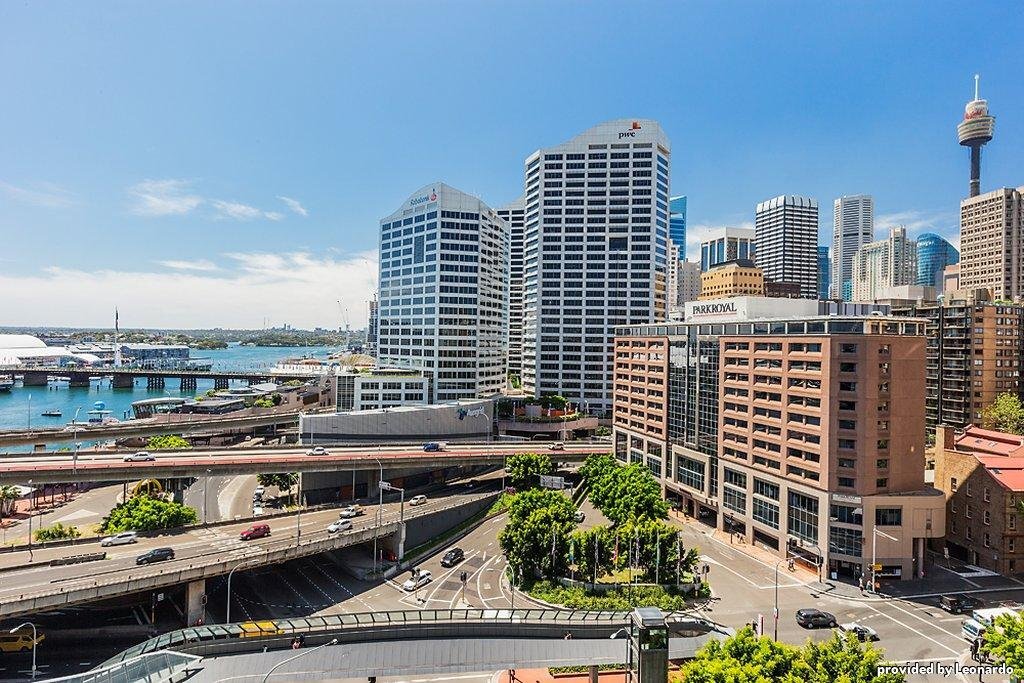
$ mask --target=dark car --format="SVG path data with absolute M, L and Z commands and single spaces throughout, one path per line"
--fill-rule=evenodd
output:
M 960 594 L 954 595 L 945 595 L 940 598 L 940 607 L 944 610 L 950 613 L 955 614 L 969 613 L 975 609 L 982 607 L 983 603 L 980 599 L 966 595 Z
M 799 625 L 805 628 L 810 628 L 833 627 L 837 626 L 836 617 L 830 613 L 815 609 L 801 609 L 796 612 L 796 620 Z
M 136 558 L 136 565 L 142 565 L 175 559 L 175 554 L 173 548 L 156 548 L 141 555 Z
M 446 552 L 441 561 L 441 566 L 448 568 L 453 567 L 465 559 L 465 553 L 461 548 L 455 547 Z

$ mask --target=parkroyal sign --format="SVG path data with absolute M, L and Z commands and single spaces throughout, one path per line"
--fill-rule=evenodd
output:
M 696 316 L 725 315 L 734 315 L 738 313 L 737 307 L 735 302 L 725 302 L 721 303 L 694 304 L 691 310 L 691 315 Z

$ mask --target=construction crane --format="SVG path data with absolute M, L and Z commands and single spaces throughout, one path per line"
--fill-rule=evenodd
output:
M 342 321 L 344 325 L 345 335 L 345 345 L 346 351 L 350 346 L 351 340 L 350 321 L 348 311 L 344 306 L 341 300 L 337 300 L 338 303 Z

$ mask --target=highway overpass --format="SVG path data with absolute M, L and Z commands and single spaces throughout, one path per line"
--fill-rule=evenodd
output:
M 366 506 L 364 514 L 354 519 L 352 530 L 330 534 L 326 525 L 338 519 L 338 508 L 204 527 L 199 526 L 142 539 L 136 544 L 102 548 L 98 539 L 86 543 L 0 553 L 0 619 L 185 584 L 190 624 L 202 613 L 206 579 L 223 575 L 240 566 L 250 569 L 382 539 L 399 532 L 402 518 L 410 529 L 417 522 L 426 524 L 433 515 L 451 519 L 451 511 L 464 511 L 467 518 L 486 505 L 497 495 L 497 491 L 468 492 L 454 484 L 444 497 L 431 498 L 422 506 L 400 508 L 399 502 L 383 504 L 378 518 L 378 506 Z M 175 560 L 137 567 L 135 558 L 153 548 L 168 547 L 175 549 Z M 244 542 L 238 535 L 256 521 L 269 523 L 271 536 Z M 105 551 L 107 558 L 82 564 L 52 565 L 51 561 Z M 387 539 L 388 546 L 398 550 L 401 538 Z M 423 532 L 409 538 L 411 543 L 422 542 Z
M 123 462 L 125 452 L 92 451 L 76 454 L 67 452 L 0 455 L 0 484 L 24 484 L 31 480 L 32 484 L 117 481 L 134 481 L 151 478 L 160 479 L 284 472 L 310 472 L 365 471 L 379 466 L 385 469 L 416 468 L 427 470 L 451 467 L 501 464 L 510 455 L 540 451 L 549 452 L 554 460 L 565 462 L 580 462 L 593 453 L 609 453 L 611 445 L 605 442 L 567 443 L 562 451 L 548 451 L 548 444 L 510 443 L 448 445 L 443 452 L 424 452 L 422 447 L 398 446 L 362 446 L 330 447 L 327 455 L 307 455 L 308 448 L 196 449 L 153 452 L 155 462 Z

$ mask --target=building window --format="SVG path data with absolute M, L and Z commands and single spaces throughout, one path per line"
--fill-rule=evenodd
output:
M 1015 537 L 1011 537 L 1007 539 L 1007 548 L 1009 552 L 1014 552 L 1015 550 Z
M 898 507 L 891 507 L 881 508 L 875 509 L 875 522 L 876 526 L 902 526 L 902 508 Z
M 855 485 L 855 479 L 850 477 L 838 477 L 838 486 L 848 488 L 853 488 Z
M 700 491 L 704 491 L 705 473 L 704 464 L 696 460 L 683 456 L 678 456 L 677 461 L 676 476 L 678 482 L 690 488 Z
M 986 526 L 991 524 L 991 518 L 990 511 L 988 510 L 984 510 L 983 513 L 983 522 Z
M 794 491 L 788 491 L 788 526 L 787 530 L 789 534 L 809 543 L 818 543 L 818 519 L 819 503 L 817 499 Z
M 952 477 L 951 476 L 950 483 L 950 487 L 951 491 L 957 491 L 958 486 L 957 479 L 958 478 Z
M 829 551 L 845 555 L 860 557 L 862 553 L 863 536 L 861 530 L 848 529 L 840 527 L 831 527 L 829 531 Z
M 862 517 L 861 508 L 842 505 L 834 504 L 830 506 L 830 515 L 835 521 L 844 523 L 862 525 Z
M 1016 514 L 1012 514 L 1008 516 L 1008 528 L 1012 530 L 1016 529 Z
M 973 540 L 973 536 L 972 529 L 970 525 L 966 525 L 965 528 L 965 537 L 967 541 Z
M 984 547 L 988 548 L 991 547 L 990 540 L 990 536 L 987 532 L 983 534 L 983 541 Z
M 879 478 L 877 479 L 876 480 L 876 487 L 879 488 L 886 488 L 888 485 L 887 478 Z
M 987 486 L 983 487 L 983 499 L 986 503 L 990 501 L 990 492 L 989 488 Z
M 779 507 L 777 504 L 762 500 L 755 497 L 752 501 L 752 519 L 775 529 L 779 529 Z
M 972 495 L 972 487 L 971 482 L 966 482 L 965 485 L 965 490 L 966 496 L 971 497 Z
M 965 517 L 968 519 L 972 518 L 972 506 L 969 504 L 965 506 Z
M 723 501 L 723 505 L 728 508 L 742 514 L 746 514 L 746 495 L 729 487 L 723 487 L 722 493 Z

